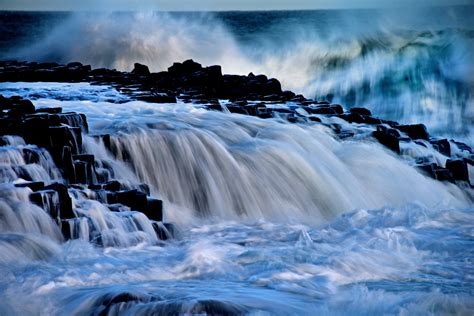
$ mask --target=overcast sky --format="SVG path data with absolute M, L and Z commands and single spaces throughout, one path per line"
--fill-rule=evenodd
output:
M 412 6 L 415 2 L 417 6 L 424 5 L 441 5 L 464 4 L 473 4 L 474 0 L 360 0 L 0 0 L 0 9 L 3 10 L 151 10 L 149 9 L 166 11 L 175 10 L 187 11 L 200 10 L 272 10 L 299 9 L 313 9 L 346 8 L 387 7 L 400 6 Z

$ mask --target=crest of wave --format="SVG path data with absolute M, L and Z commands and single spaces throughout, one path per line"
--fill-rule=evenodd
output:
M 244 59 L 232 37 L 219 22 L 215 21 L 210 14 L 192 14 L 192 17 L 176 14 L 157 12 L 147 12 L 125 13 L 109 12 L 107 13 L 76 13 L 49 33 L 47 37 L 31 46 L 21 49 L 18 55 L 29 60 L 54 61 L 64 63 L 74 61 L 80 61 L 96 67 L 116 68 L 122 70 L 131 70 L 134 62 L 146 63 L 154 71 L 164 70 L 177 60 L 194 59 L 205 64 L 217 64 L 226 65 L 225 71 L 238 73 L 252 68 Z

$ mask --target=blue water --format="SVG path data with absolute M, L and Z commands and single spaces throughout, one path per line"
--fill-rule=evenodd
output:
M 13 188 L 15 168 L 22 167 L 34 180 L 53 181 L 59 178 L 51 158 L 45 154 L 39 163 L 26 165 L 20 151 L 29 146 L 13 137 L 0 149 L 0 184 L 0 315 L 117 315 L 185 314 L 326 315 L 371 315 L 389 314 L 412 315 L 470 315 L 474 309 L 474 214 L 472 189 L 429 179 L 413 167 L 417 155 L 427 155 L 443 165 L 447 158 L 430 148 L 411 143 L 402 148 L 406 156 L 402 159 L 368 137 L 368 127 L 344 125 L 358 135 L 351 140 L 341 141 L 322 125 L 299 125 L 276 119 L 267 120 L 235 114 L 208 111 L 192 104 L 155 104 L 133 101 L 110 87 L 59 83 L 0 83 L 0 94 L 31 97 L 36 107 L 62 106 L 63 110 L 86 113 L 92 134 L 111 133 L 113 144 L 130 155 L 126 160 L 111 155 L 100 141 L 84 135 L 85 150 L 113 167 L 117 180 L 150 183 L 152 195 L 165 201 L 165 220 L 177 224 L 177 238 L 164 242 L 154 239 L 149 220 L 133 212 L 113 213 L 106 206 L 73 189 L 75 211 L 96 224 L 106 247 L 97 247 L 90 239 L 87 225 L 80 226 L 80 239 L 65 242 L 48 214 L 28 201 L 29 189 Z M 468 7 L 403 14 L 374 11 L 346 11 L 180 14 L 122 13 L 118 14 L 16 13 L 23 18 L 12 19 L 11 13 L 2 14 L 0 25 L 16 25 L 2 41 L 4 56 L 64 62 L 75 60 L 95 65 L 129 69 L 135 61 L 144 62 L 157 72 L 179 59 L 193 58 L 205 64 L 222 64 L 225 72 L 263 72 L 280 79 L 285 87 L 319 98 L 330 98 L 348 105 L 365 105 L 384 118 L 427 123 L 433 135 L 448 135 L 472 142 L 472 77 L 464 73 L 471 65 L 472 26 Z
M 473 80 L 474 60 L 471 52 L 474 47 L 474 25 L 472 18 L 474 6 L 397 9 L 387 10 L 360 10 L 176 13 L 141 12 L 137 13 L 4 13 L 0 15 L 0 27 L 5 31 L 0 43 L 3 58 L 13 58 L 61 62 L 80 61 L 98 67 L 108 67 L 131 71 L 134 62 L 146 63 L 154 71 L 166 70 L 173 62 L 192 58 L 205 65 L 221 64 L 225 73 L 263 73 L 278 78 L 286 88 L 313 98 L 331 100 L 347 106 L 366 106 L 374 113 L 387 119 L 411 123 L 423 122 L 440 135 L 461 138 L 472 145 L 472 127 L 474 119 Z

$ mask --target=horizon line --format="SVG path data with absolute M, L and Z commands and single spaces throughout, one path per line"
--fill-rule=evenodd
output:
M 142 9 L 91 9 L 27 9 L 29 8 L 20 9 L 0 8 L 0 12 L 76 12 L 91 12 L 89 13 L 98 12 L 141 12 L 148 11 L 168 13 L 177 12 L 188 13 L 219 12 L 265 12 L 288 11 L 318 11 L 341 10 L 379 10 L 402 9 L 407 7 L 424 8 L 462 7 L 474 7 L 474 4 L 457 3 L 459 4 L 424 4 L 408 5 L 404 4 L 385 6 L 348 7 L 337 7 L 315 8 L 299 8 L 277 9 L 215 9 L 210 10 L 204 9 L 184 10 L 178 9 L 164 10 L 156 8 Z

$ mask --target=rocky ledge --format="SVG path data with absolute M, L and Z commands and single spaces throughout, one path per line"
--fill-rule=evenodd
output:
M 30 201 L 44 209 L 56 221 L 66 239 L 72 239 L 79 238 L 77 226 L 81 224 L 80 218 L 84 216 L 75 211 L 71 198 L 79 194 L 106 204 L 111 211 L 120 212 L 124 210 L 130 210 L 144 214 L 151 221 L 157 237 L 162 240 L 172 237 L 174 233 L 173 225 L 163 222 L 163 201 L 150 197 L 150 188 L 147 184 L 131 185 L 127 183 L 122 183 L 113 179 L 114 171 L 106 161 L 97 161 L 93 154 L 85 152 L 82 143 L 82 135 L 88 133 L 88 124 L 85 115 L 72 112 L 68 113 L 63 113 L 61 108 L 36 109 L 31 101 L 16 96 L 8 98 L 0 96 L 0 148 L 14 145 L 15 140 L 12 135 L 21 136 L 26 143 L 34 146 L 23 146 L 20 155 L 22 164 L 0 167 L 1 178 L 9 182 L 19 179 L 25 180 L 14 185 L 18 187 L 26 187 L 30 189 Z M 53 181 L 49 183 L 34 181 L 27 167 L 33 164 L 44 164 L 47 159 L 52 159 L 61 174 L 60 181 Z M 100 245 L 101 237 L 91 224 L 89 230 L 91 235 L 89 239 Z M 106 140 L 106 135 L 100 136 Z
M 262 75 L 223 75 L 220 66 L 203 67 L 191 59 L 181 63 L 175 63 L 164 72 L 151 73 L 147 66 L 136 63 L 132 72 L 93 68 L 76 62 L 65 65 L 53 63 L 33 63 L 13 61 L 0 62 L 0 82 L 34 82 L 39 81 L 62 82 L 85 82 L 110 85 L 133 99 L 156 103 L 192 102 L 209 110 L 230 112 L 259 117 L 263 119 L 276 118 L 292 123 L 311 124 L 323 124 L 331 129 L 341 139 L 366 137 L 377 141 L 397 154 L 410 156 L 421 171 L 434 179 L 452 182 L 463 187 L 471 187 L 468 166 L 474 164 L 473 150 L 467 145 L 454 140 L 432 137 L 423 124 L 404 125 L 372 116 L 370 110 L 362 107 L 347 109 L 338 104 L 308 99 L 289 91 L 282 91 L 280 81 Z M 82 133 L 88 133 L 87 119 L 83 114 L 62 112 L 61 108 L 35 109 L 31 101 L 15 97 L 8 98 L 0 97 L 0 135 L 19 135 L 29 144 L 33 144 L 49 152 L 60 171 L 65 182 L 48 184 L 32 182 L 17 185 L 29 187 L 33 192 L 30 197 L 33 202 L 43 207 L 50 205 L 44 201 L 55 195 L 60 207 L 49 213 L 59 223 L 66 238 L 73 238 L 71 225 L 75 225 L 78 216 L 71 207 L 70 190 L 90 190 L 97 193 L 97 199 L 111 206 L 110 210 L 121 210 L 116 205 L 124 205 L 145 215 L 153 221 L 157 236 L 162 239 L 169 238 L 172 225 L 162 223 L 163 204 L 161 200 L 150 198 L 147 184 L 131 187 L 112 179 L 113 171 L 104 163 L 96 160 L 92 154 L 84 152 L 82 144 Z M 430 147 L 442 154 L 443 160 L 423 155 L 415 157 L 404 148 L 410 144 L 426 148 Z M 23 153 L 25 160 L 35 163 L 39 159 L 37 152 L 25 149 Z M 355 124 L 363 125 L 368 133 L 358 134 L 360 129 L 347 128 Z M 114 148 L 110 148 L 110 135 L 100 135 L 113 154 Z M 8 137 L 2 137 L 0 145 L 8 145 Z M 284 108 L 273 105 L 286 103 Z

